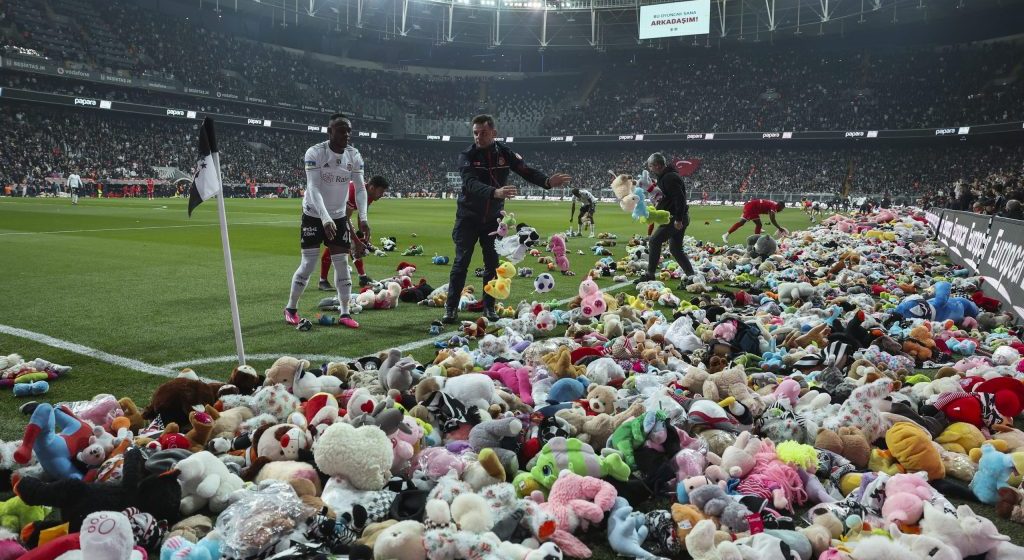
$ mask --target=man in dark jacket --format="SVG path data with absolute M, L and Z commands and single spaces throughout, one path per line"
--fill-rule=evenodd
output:
M 516 188 L 506 183 L 511 170 L 530 182 L 545 189 L 562 187 L 569 182 L 570 176 L 559 173 L 550 176 L 526 166 L 521 156 L 502 143 L 494 141 L 497 134 L 493 118 L 489 115 L 477 115 L 472 121 L 474 143 L 459 155 L 459 168 L 463 183 L 458 199 L 456 217 L 452 237 L 455 244 L 455 255 L 450 273 L 448 295 L 442 323 L 451 324 L 458 322 L 458 306 L 476 243 L 481 245 L 484 263 L 483 284 L 496 277 L 498 257 L 495 247 L 496 236 L 489 235 L 498 227 L 498 218 L 506 200 L 517 196 Z M 488 320 L 495 321 L 499 319 L 494 310 L 494 298 L 485 294 L 483 298 L 485 306 L 484 313 Z
M 689 223 L 688 205 L 683 180 L 674 167 L 667 165 L 665 156 L 660 153 L 654 153 L 647 159 L 647 168 L 657 179 L 658 186 L 664 195 L 655 208 L 665 210 L 671 214 L 670 222 L 657 228 L 649 239 L 649 259 L 647 271 L 637 279 L 636 283 L 653 280 L 655 271 L 661 256 L 661 250 L 664 243 L 668 241 L 671 254 L 687 276 L 683 278 L 680 287 L 684 288 L 689 283 L 705 283 L 703 275 L 695 275 L 694 270 L 687 256 L 683 251 L 683 242 L 686 229 Z

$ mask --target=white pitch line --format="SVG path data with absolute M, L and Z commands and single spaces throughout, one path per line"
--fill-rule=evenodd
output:
M 202 358 L 198 359 L 165 364 L 159 367 L 171 369 L 180 369 L 200 365 L 215 363 L 237 362 L 237 354 Z M 319 354 L 308 355 L 304 354 L 300 354 L 295 356 L 313 362 L 349 362 L 354 360 L 348 357 Z M 262 354 L 246 355 L 247 360 L 261 361 L 264 360 L 275 360 L 286 354 L 271 354 Z
M 151 375 L 172 378 L 176 377 L 178 372 L 168 368 L 154 365 L 137 360 L 115 355 L 93 348 L 43 334 L 6 325 L 0 324 L 0 333 L 22 338 L 63 350 L 89 357 L 124 368 Z
M 45 234 L 81 233 L 100 232 L 126 231 L 143 230 L 169 229 L 184 228 L 209 227 L 218 227 L 219 223 L 210 223 L 206 224 L 195 224 L 163 226 L 136 227 L 69 230 L 48 231 L 16 232 L 0 233 L 0 236 L 30 235 Z M 249 222 L 232 223 L 228 226 L 255 225 L 290 223 L 294 223 L 295 219 L 288 220 Z
M 394 347 L 403 353 L 429 345 L 437 341 L 446 339 L 460 331 L 448 331 L 440 335 L 431 337 Z M 607 291 L 613 291 L 633 284 L 630 282 L 621 282 L 623 283 L 614 284 L 604 289 Z M 577 296 L 560 300 L 554 304 L 561 305 L 567 303 Z M 390 350 L 393 347 L 388 347 L 373 353 L 373 355 Z

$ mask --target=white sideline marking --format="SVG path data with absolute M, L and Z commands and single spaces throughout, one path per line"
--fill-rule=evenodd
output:
M 390 350 L 391 348 L 395 348 L 404 353 L 413 350 L 429 345 L 436 341 L 448 339 L 454 334 L 461 331 L 456 330 L 454 331 L 449 331 L 440 335 L 419 340 L 395 347 L 388 347 L 373 353 L 373 355 Z M 633 284 L 629 281 L 611 285 L 603 290 L 610 291 L 616 290 Z M 574 299 L 576 296 L 557 301 L 555 305 L 562 305 Z
M 115 355 L 93 348 L 28 330 L 0 324 L 0 333 L 22 338 L 63 350 L 89 357 L 124 368 L 151 375 L 172 378 L 177 377 L 178 372 L 168 368 L 150 364 L 137 360 Z
M 20 232 L 16 232 L 0 233 L 0 236 L 30 235 L 43 234 L 83 233 L 94 232 L 101 232 L 124 231 L 166 229 L 206 227 L 218 227 L 219 223 L 215 223 L 161 226 L 114 228 L 91 229 L 71 230 Z M 290 223 L 295 223 L 294 219 L 289 220 L 268 221 L 252 222 L 242 222 L 229 224 L 229 226 L 254 225 Z
M 165 364 L 159 367 L 171 369 L 180 369 L 205 364 L 229 362 L 233 363 L 237 361 L 237 354 L 202 358 L 179 362 Z M 349 362 L 354 360 L 348 357 L 319 354 L 299 354 L 294 357 L 302 359 L 306 359 L 312 362 Z M 246 359 L 254 361 L 271 360 L 275 360 L 287 354 L 271 354 L 256 354 L 246 355 Z

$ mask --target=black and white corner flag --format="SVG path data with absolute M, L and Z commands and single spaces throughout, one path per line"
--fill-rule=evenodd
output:
M 190 189 L 188 212 L 190 217 L 194 208 L 204 201 L 221 193 L 222 189 L 219 156 L 216 143 L 213 120 L 205 116 L 200 128 L 199 141 L 199 159 L 193 175 L 193 183 Z

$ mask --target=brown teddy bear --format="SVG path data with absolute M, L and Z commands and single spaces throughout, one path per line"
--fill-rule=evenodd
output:
M 836 432 L 825 428 L 819 429 L 814 444 L 815 448 L 831 451 L 846 458 L 858 468 L 863 469 L 867 466 L 871 451 L 871 445 L 864 433 L 858 427 L 840 427 Z
M 748 387 L 746 374 L 743 366 L 739 365 L 713 374 L 701 368 L 690 367 L 681 382 L 683 386 L 694 392 L 700 393 L 705 398 L 718 402 L 730 396 L 734 397 L 736 401 L 745 406 L 754 417 L 760 416 L 766 407 L 762 397 Z
M 275 361 L 270 368 L 265 370 L 265 379 L 263 383 L 264 386 L 270 386 L 276 384 L 282 384 L 290 391 L 295 378 L 299 371 L 302 361 L 296 358 L 289 356 L 282 356 Z
M 643 402 L 637 401 L 624 411 L 614 415 L 603 413 L 588 417 L 582 410 L 577 408 L 558 411 L 555 416 L 566 421 L 572 428 L 575 433 L 573 437 L 591 445 L 596 451 L 600 451 L 617 428 L 623 423 L 644 413 Z
M 189 414 L 195 405 L 214 405 L 218 400 L 223 383 L 206 383 L 202 381 L 185 378 L 176 378 L 166 382 L 157 388 L 152 397 L 150 404 L 143 410 L 142 417 L 147 420 L 153 420 L 159 415 L 165 424 L 176 423 L 180 426 L 189 425 Z
M 610 414 L 614 414 L 617 391 L 611 387 L 594 383 L 588 386 L 585 398 L 574 402 L 573 407 L 581 410 L 588 416 L 595 416 L 602 413 Z
M 228 384 L 232 385 L 238 389 L 239 394 L 246 395 L 252 395 L 263 383 L 263 379 L 252 366 L 246 365 L 235 367 L 228 379 Z

